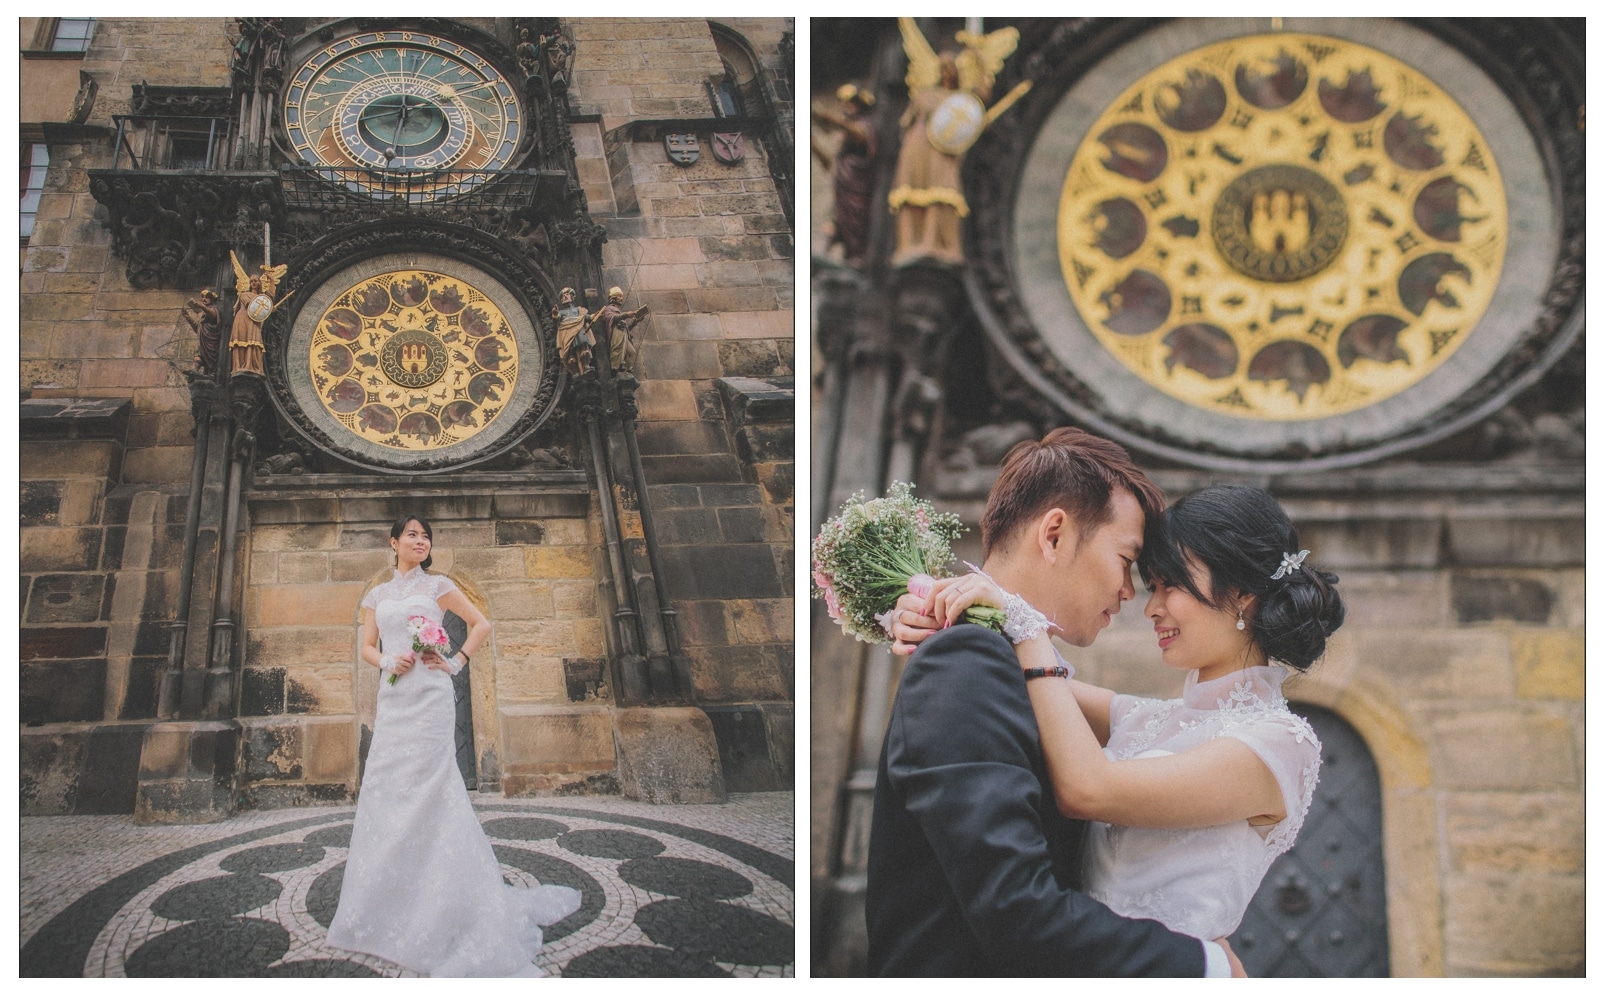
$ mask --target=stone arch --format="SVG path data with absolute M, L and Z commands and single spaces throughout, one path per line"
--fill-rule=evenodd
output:
M 1427 744 L 1391 682 L 1374 671 L 1363 670 L 1355 658 L 1354 643 L 1342 634 L 1330 640 L 1328 658 L 1303 677 L 1292 679 L 1285 687 L 1286 698 L 1326 708 L 1348 723 L 1366 743 L 1378 767 L 1382 804 L 1382 832 L 1387 901 L 1391 976 L 1397 977 L 1443 976 L 1443 904 L 1432 762 Z
M 717 22 L 710 22 L 711 33 L 723 66 L 723 78 L 709 83 L 713 92 L 713 106 L 719 116 L 742 115 L 765 115 L 771 113 L 762 77 L 762 71 L 753 47 L 737 32 Z M 741 106 L 735 110 L 726 109 L 719 98 L 720 88 L 730 82 Z

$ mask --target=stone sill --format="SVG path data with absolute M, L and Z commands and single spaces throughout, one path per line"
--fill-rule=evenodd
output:
M 1432 465 L 1408 464 L 1330 471 L 1257 475 L 1190 470 L 1152 470 L 1148 473 L 1155 484 L 1171 495 L 1183 494 L 1215 482 L 1248 482 L 1259 485 L 1283 500 L 1306 498 L 1370 503 L 1385 495 L 1403 494 L 1413 504 L 1421 493 L 1452 500 L 1474 497 L 1529 495 L 1575 500 L 1581 505 L 1585 491 L 1586 473 L 1583 464 Z M 957 471 L 937 470 L 930 496 L 948 501 L 972 500 L 981 504 L 999 474 L 996 466 Z
M 44 397 L 21 400 L 19 436 L 24 440 L 92 439 L 121 441 L 125 439 L 131 407 L 131 399 L 123 397 L 92 398 L 72 397 Z
M 396 488 L 402 486 L 414 489 L 417 495 L 457 495 L 462 492 L 575 493 L 588 494 L 589 487 L 586 473 L 582 470 L 523 472 L 522 471 L 439 474 L 352 474 L 336 473 L 256 476 L 252 484 L 252 495 L 271 494 L 274 499 L 326 498 L 331 493 L 340 497 L 360 498 L 393 496 Z

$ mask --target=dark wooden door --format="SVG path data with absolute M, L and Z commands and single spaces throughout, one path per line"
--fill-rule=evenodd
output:
M 470 665 L 454 675 L 456 760 L 468 790 L 475 790 L 478 786 L 470 688 Z M 463 619 L 451 612 L 446 612 L 443 624 L 451 639 L 451 655 L 458 651 L 465 640 L 469 630 Z
M 1381 826 L 1381 800 L 1376 766 L 1362 739 L 1350 725 L 1325 708 L 1296 704 L 1291 709 L 1308 720 L 1324 745 L 1321 777 L 1307 819 L 1293 848 L 1278 859 L 1266 875 L 1239 929 L 1228 940 L 1252 977 L 1384 977 L 1389 975 L 1388 945 Z

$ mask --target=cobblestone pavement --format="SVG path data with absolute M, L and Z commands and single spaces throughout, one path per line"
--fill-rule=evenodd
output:
M 413 973 L 373 956 L 330 948 L 324 939 L 338 901 L 354 806 L 255 811 L 212 825 L 136 827 L 127 816 L 21 818 L 21 976 L 141 977 L 145 976 L 408 977 Z M 613 797 L 513 799 L 473 794 L 473 803 L 510 883 L 562 884 L 583 892 L 579 911 L 545 930 L 545 945 L 536 962 L 549 974 L 570 976 L 793 976 L 795 966 L 794 795 L 788 792 L 731 795 L 728 804 L 654 806 Z

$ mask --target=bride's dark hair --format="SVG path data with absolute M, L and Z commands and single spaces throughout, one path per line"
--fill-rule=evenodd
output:
M 402 515 L 396 520 L 391 528 L 390 535 L 391 539 L 397 540 L 404 532 L 408 523 L 412 521 L 418 522 L 431 544 L 432 538 L 431 526 L 425 518 L 417 514 L 407 513 Z M 432 563 L 431 548 L 430 554 L 419 564 L 424 571 L 428 570 Z
M 1138 569 L 1147 586 L 1157 579 L 1185 591 L 1210 607 L 1233 611 L 1235 595 L 1256 595 L 1255 614 L 1248 621 L 1254 640 L 1268 658 L 1304 671 L 1324 654 L 1327 638 L 1343 624 L 1345 613 L 1335 573 L 1319 571 L 1307 562 L 1274 580 L 1286 555 L 1295 556 L 1302 548 L 1296 530 L 1279 503 L 1263 489 L 1243 484 L 1217 484 L 1200 489 L 1175 502 L 1161 517 L 1149 519 Z M 1187 561 L 1191 556 L 1210 571 L 1211 593 L 1203 593 L 1194 582 Z

